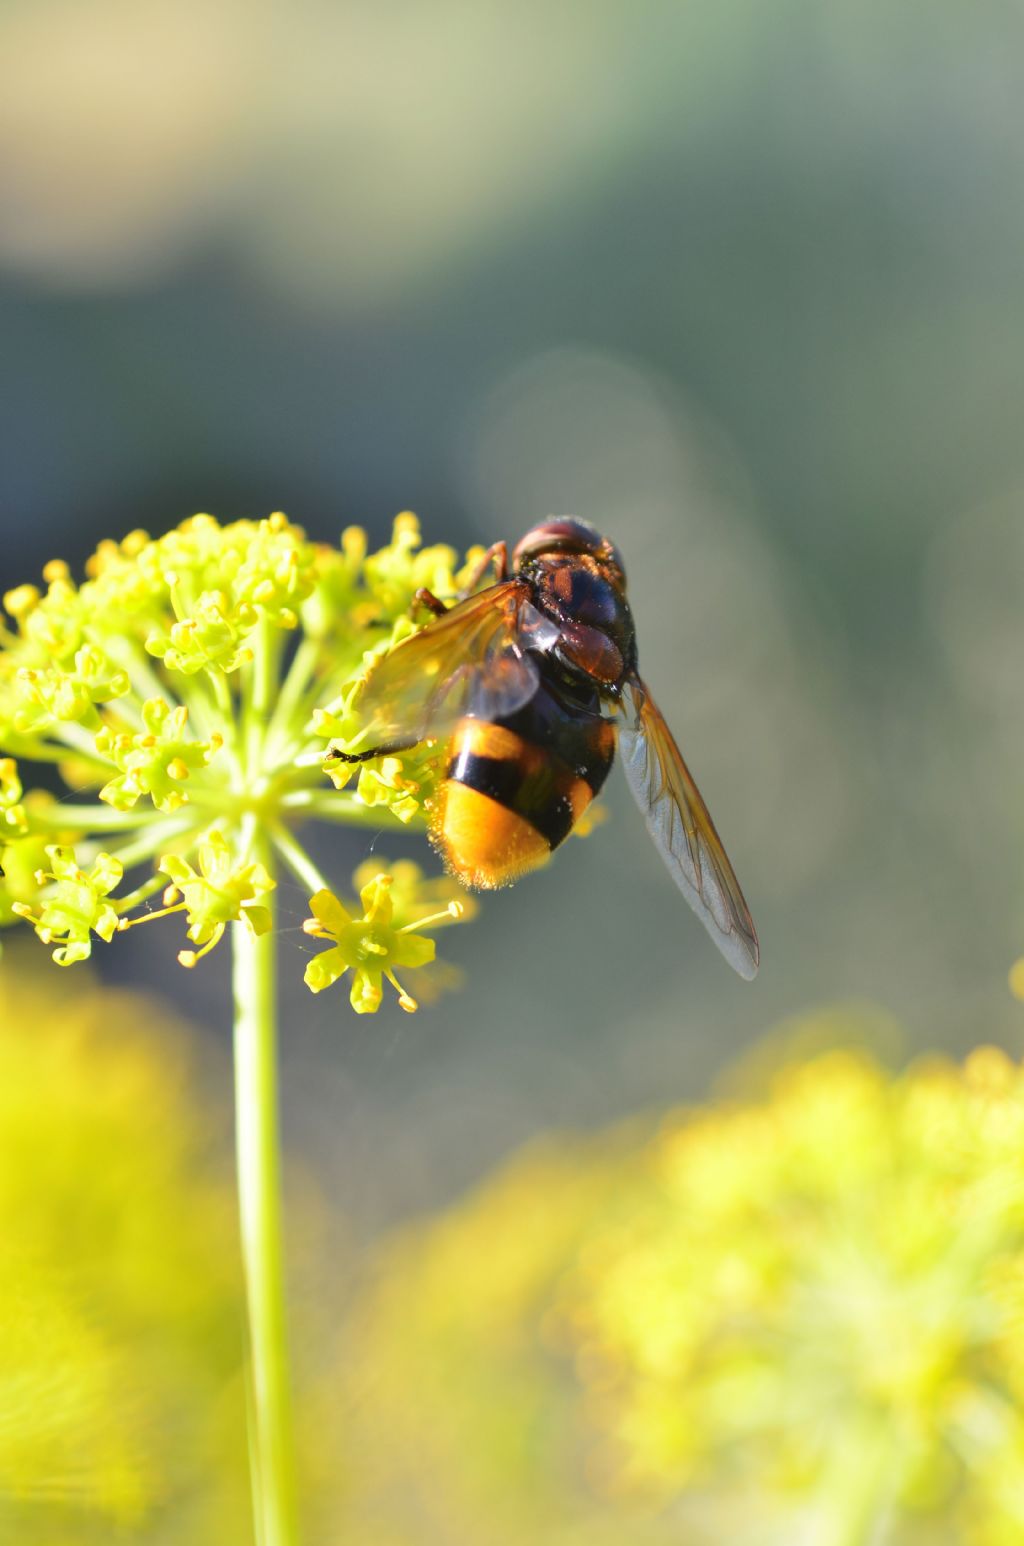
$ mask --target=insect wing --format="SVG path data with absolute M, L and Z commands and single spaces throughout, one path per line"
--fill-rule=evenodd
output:
M 357 706 L 366 726 L 363 738 L 366 745 L 413 744 L 430 736 L 444 736 L 468 712 L 493 716 L 513 713 L 533 696 L 540 676 L 524 644 L 533 642 L 531 613 L 541 621 L 529 602 L 529 587 L 518 579 L 497 584 L 457 604 L 449 612 L 397 646 L 374 666 Z
M 619 731 L 619 746 L 627 780 L 653 839 L 673 879 L 705 925 L 724 956 L 743 978 L 753 979 L 759 964 L 759 947 L 754 925 L 739 885 L 709 813 L 668 726 L 644 684 L 638 678 L 630 687 L 635 719 L 632 726 L 626 724 Z

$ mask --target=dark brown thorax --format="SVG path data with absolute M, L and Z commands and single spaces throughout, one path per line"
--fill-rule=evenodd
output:
M 625 591 L 625 573 L 618 550 L 586 522 L 564 519 L 551 521 L 532 530 L 518 545 L 514 554 L 514 571 L 533 584 L 535 606 L 558 626 L 561 636 L 556 652 L 567 666 L 591 679 L 602 691 L 615 695 L 636 670 L 636 648 L 634 624 Z

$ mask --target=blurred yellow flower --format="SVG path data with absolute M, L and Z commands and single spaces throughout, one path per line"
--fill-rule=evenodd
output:
M 961 1067 L 933 1060 L 892 1078 L 864 1051 L 831 1051 L 776 1070 L 766 1092 L 625 1127 L 602 1136 L 537 1143 L 447 1217 L 401 1235 L 383 1253 L 376 1282 L 345 1331 L 344 1366 L 360 1395 L 351 1444 L 363 1462 L 354 1476 L 348 1541 L 420 1546 L 456 1540 L 487 1546 L 735 1542 L 816 1546 L 1010 1546 L 1024 1531 L 1024 1074 L 999 1051 L 982 1047 Z
M 242 1320 L 229 1134 L 199 1085 L 189 1038 L 148 1000 L 50 974 L 27 976 L 6 963 L 0 975 L 0 1540 L 23 1546 L 82 1546 L 117 1541 L 246 1541 L 250 1530 L 241 1362 Z

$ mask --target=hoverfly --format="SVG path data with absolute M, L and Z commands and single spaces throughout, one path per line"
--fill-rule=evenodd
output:
M 515 547 L 510 570 L 505 542 L 487 550 L 467 595 L 449 608 L 426 590 L 416 597 L 436 618 L 374 666 L 360 703 L 372 746 L 356 753 L 332 748 L 330 755 L 352 763 L 410 748 L 426 739 L 447 739 L 447 768 L 431 818 L 431 837 L 451 873 L 470 888 L 499 888 L 542 864 L 565 838 L 605 782 L 618 743 L 627 780 L 668 871 L 730 964 L 745 979 L 756 975 L 759 943 L 747 904 L 707 809 L 664 719 L 638 672 L 636 639 L 620 551 L 587 522 L 559 517 L 532 528 Z M 497 583 L 474 590 L 493 562 Z

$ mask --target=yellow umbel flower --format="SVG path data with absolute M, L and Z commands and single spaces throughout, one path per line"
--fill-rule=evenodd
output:
M 232 950 L 239 1198 L 252 1371 L 249 1409 L 255 1533 L 264 1546 L 297 1546 L 299 1535 L 287 1357 L 276 1088 L 276 887 L 282 866 L 305 888 L 321 932 L 335 947 L 311 965 L 306 980 L 317 991 L 353 968 L 353 1002 L 360 1013 L 378 1009 L 382 974 L 397 984 L 393 966 L 427 967 L 434 942 L 391 922 L 385 873 L 352 930 L 301 836 L 311 819 L 360 825 L 421 824 L 438 777 L 437 754 L 421 747 L 362 770 L 355 790 L 331 787 L 323 765 L 333 735 L 365 736 L 357 705 L 370 663 L 416 628 L 411 612 L 418 587 L 454 595 L 459 586 L 452 549 L 421 549 L 417 518 L 404 511 L 386 548 L 368 555 L 364 534 L 349 529 L 337 549 L 312 542 L 282 515 L 224 525 L 202 514 L 155 541 L 142 531 L 99 546 L 78 586 L 66 564 L 54 560 L 43 572 L 46 589 L 24 584 L 6 593 L 0 629 L 0 924 L 27 921 L 61 965 L 73 965 L 141 923 L 181 914 L 194 948 L 179 951 L 178 962 L 192 969 L 230 932 Z M 46 798 L 43 787 L 54 767 L 63 783 L 62 798 Z M 415 1009 L 413 997 L 399 988 L 401 1007 Z
M 342 1355 L 366 1401 L 354 1418 L 366 1478 L 347 1541 L 369 1540 L 385 1523 L 396 1546 L 469 1539 L 483 1546 L 573 1542 L 575 1546 L 807 1542 L 811 1546 L 1012 1545 L 1024 1532 L 1024 1072 L 994 1048 L 980 1048 L 963 1066 L 925 1061 L 893 1079 L 863 1052 L 837 1051 L 780 1070 L 763 1096 L 664 1115 L 598 1138 L 537 1145 L 444 1219 L 397 1238 L 380 1261 L 380 1284 L 357 1309 Z
M 87 959 L 97 938 L 107 942 L 133 924 L 186 911 L 189 939 L 201 949 L 179 951 L 179 961 L 192 967 L 217 944 L 231 923 L 270 929 L 276 872 L 283 864 L 312 894 L 330 889 L 298 835 L 308 821 L 422 826 L 440 774 L 438 749 L 422 746 L 361 766 L 350 791 L 340 763 L 323 764 L 330 739 L 360 740 L 359 699 L 370 664 L 418 626 L 410 612 L 419 586 L 454 595 L 460 581 L 452 548 L 422 548 L 416 517 L 406 511 L 396 519 L 391 543 L 369 554 L 364 533 L 352 528 L 337 549 L 312 542 L 282 515 L 222 525 L 209 515 L 196 516 L 156 541 L 141 531 L 99 547 L 80 586 L 61 561 L 46 566 L 46 589 L 22 585 L 4 597 L 11 624 L 0 629 L 0 923 L 26 919 L 65 965 Z M 68 788 L 56 803 L 30 787 L 34 765 L 56 764 Z M 170 878 L 186 901 L 150 906 Z M 60 857 L 28 870 L 23 860 L 29 852 Z M 361 1009 L 375 1008 L 380 996 L 363 994 Z

